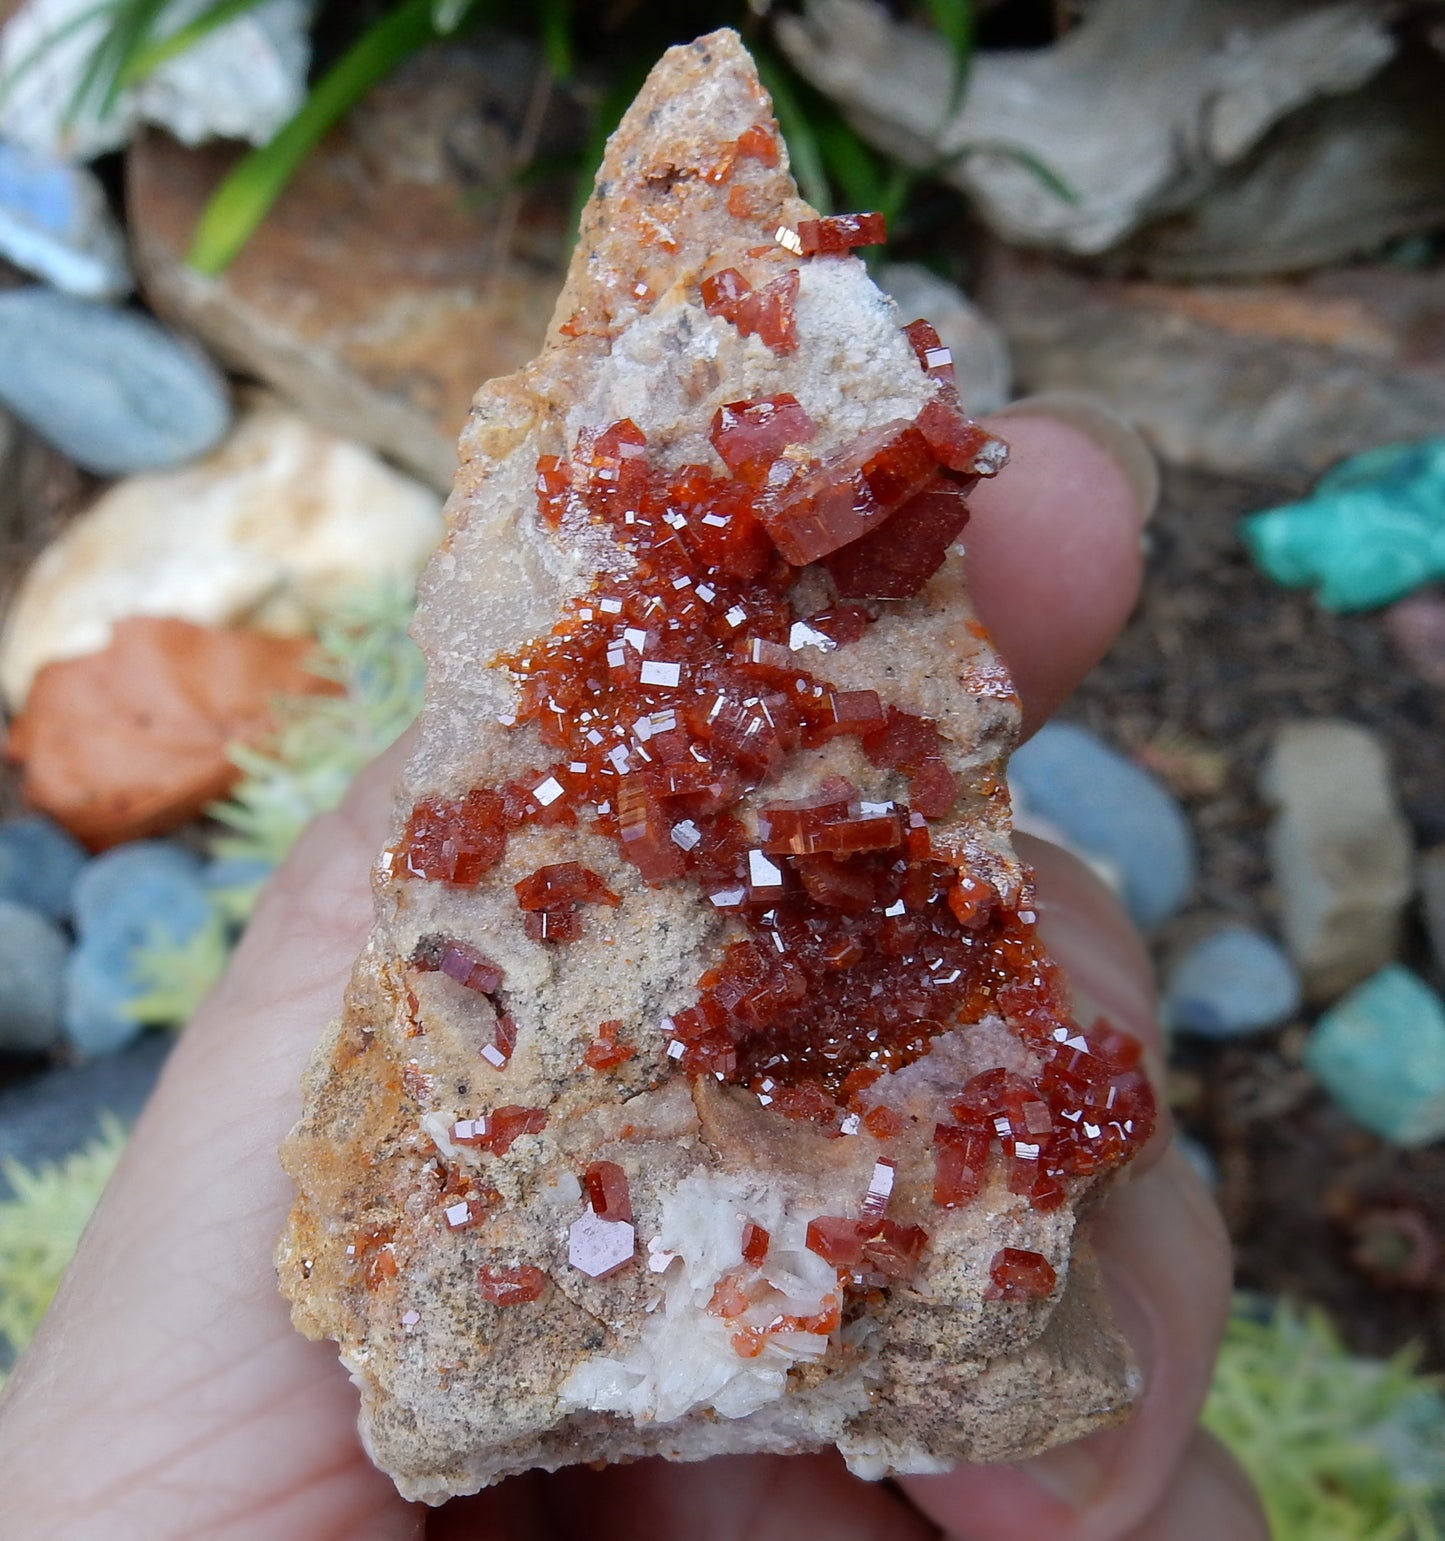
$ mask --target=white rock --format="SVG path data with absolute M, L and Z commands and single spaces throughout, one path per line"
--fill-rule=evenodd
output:
M 247 623 L 285 634 L 304 633 L 349 590 L 377 582 L 410 584 L 441 534 L 438 496 L 361 447 L 321 431 L 273 401 L 263 400 L 249 410 L 219 451 L 184 468 L 130 477 L 110 489 L 41 555 L 20 588 L 0 639 L 0 687 L 13 708 L 22 705 L 36 671 L 47 662 L 103 649 L 116 621 L 132 615 L 166 615 L 208 625 Z
M 1281 907 L 1281 927 L 1289 950 L 1300 969 L 1309 998 L 1329 1001 L 1396 958 L 1403 914 L 1413 888 L 1413 854 L 1408 828 L 1398 807 L 1385 749 L 1374 733 L 1341 719 L 1286 723 L 1277 733 L 1263 776 L 1263 792 L 1278 809 L 1267 840 Z
M 0 136 L 43 152 L 85 161 L 126 144 L 140 122 L 157 123 L 191 145 L 217 136 L 264 143 L 295 113 L 305 96 L 309 60 L 310 0 L 267 0 L 216 29 L 192 47 L 161 65 L 137 86 L 121 93 L 112 109 L 100 117 L 91 109 L 69 117 L 77 85 L 104 27 L 106 9 L 88 0 L 27 0 L 0 31 L 0 82 L 10 82 L 0 104 Z M 204 10 L 205 0 L 174 0 L 160 14 L 154 36 L 167 38 Z

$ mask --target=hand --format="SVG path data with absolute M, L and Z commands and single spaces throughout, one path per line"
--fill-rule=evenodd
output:
M 1121 1323 L 1144 1369 L 1147 1389 L 1129 1422 L 1032 1461 L 874 1486 L 854 1480 L 834 1457 L 736 1458 L 680 1467 L 656 1460 L 608 1470 L 529 1475 L 433 1512 L 404 1503 L 362 1452 L 356 1432 L 357 1397 L 329 1344 L 309 1344 L 292 1329 L 270 1262 L 292 1195 L 274 1152 L 299 1111 L 299 1078 L 370 925 L 367 871 L 387 828 L 394 755 L 359 780 L 342 811 L 316 821 L 270 886 L 224 980 L 179 1042 L 42 1329 L 0 1400 L 0 1534 L 15 1541 L 395 1541 L 479 1535 L 504 1541 L 648 1535 L 702 1541 L 806 1535 L 900 1541 L 941 1530 L 961 1541 L 1267 1541 L 1264 1522 L 1238 1468 L 1196 1425 L 1228 1302 L 1228 1243 L 1206 1191 L 1163 1131 L 1090 1223 Z M 1015 458 L 1001 482 L 980 487 L 967 540 L 976 604 L 1014 670 L 1031 725 L 1038 725 L 1100 656 L 1132 606 L 1139 579 L 1140 492 L 1092 438 L 1053 416 L 1013 415 L 1000 424 Z M 1025 856 L 1037 866 L 1043 933 L 1084 1002 L 1145 1041 L 1157 1067 L 1161 1052 L 1146 954 L 1121 910 L 1078 863 L 1051 847 L 1027 841 Z

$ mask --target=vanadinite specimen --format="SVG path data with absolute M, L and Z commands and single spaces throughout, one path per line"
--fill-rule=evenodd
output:
M 835 1446 L 868 1476 L 1018 1457 L 1087 1431 L 1129 1406 L 1134 1376 L 1074 1233 L 1079 1201 L 1146 1141 L 1154 1115 L 1134 1044 L 1102 1023 L 1076 1023 L 1036 933 L 1029 878 L 1012 851 L 1004 767 L 1019 703 L 968 602 L 959 547 L 968 491 L 1007 451 L 959 412 L 951 363 L 930 326 L 898 315 L 853 252 L 882 234 L 876 215 L 819 220 L 797 196 L 770 108 L 736 36 L 725 31 L 666 55 L 610 145 L 547 349 L 529 369 L 484 387 L 464 437 L 446 544 L 427 574 L 415 630 L 429 660 L 427 705 L 376 880 L 377 922 L 338 1023 L 319 1050 L 284 1161 L 301 1191 L 279 1261 L 302 1330 L 335 1339 L 360 1388 L 366 1446 L 407 1496 L 435 1502 L 537 1465 Z

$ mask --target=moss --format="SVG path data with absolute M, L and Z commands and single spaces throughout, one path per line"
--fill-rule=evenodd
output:
M 0 1366 L 14 1358 L 31 1339 L 51 1301 L 85 1227 L 115 1167 L 125 1141 L 125 1133 L 116 1119 L 106 1116 L 98 1139 L 61 1161 L 30 1168 L 10 1159 L 0 1165 L 12 1195 L 0 1203 Z
M 279 725 L 269 740 L 258 746 L 232 748 L 231 757 L 244 774 L 228 799 L 210 811 L 230 831 L 212 840 L 213 854 L 222 859 L 273 866 L 283 859 L 311 817 L 336 807 L 356 773 L 400 735 L 421 708 L 423 681 L 422 657 L 406 633 L 415 606 L 411 594 L 394 588 L 359 594 L 348 601 L 319 629 L 318 652 L 311 668 L 342 685 L 342 695 L 292 697 L 279 704 Z M 245 894 L 232 896 L 232 913 L 248 908 Z
M 1323 1312 L 1282 1302 L 1263 1307 L 1245 1298 L 1235 1304 L 1204 1416 L 1205 1424 L 1233 1450 L 1261 1491 L 1276 1541 L 1440 1541 L 1445 1531 L 1445 1405 L 1438 1380 L 1418 1374 L 1410 1350 L 1383 1362 L 1350 1356 Z

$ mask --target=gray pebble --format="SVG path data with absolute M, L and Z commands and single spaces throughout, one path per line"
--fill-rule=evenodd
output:
M 1073 723 L 1051 722 L 1015 752 L 1009 766 L 1009 780 L 1027 813 L 1043 818 L 1079 850 L 1101 861 L 1117 875 L 1122 897 L 1136 923 L 1149 930 L 1176 912 L 1187 899 L 1195 881 L 1194 841 L 1185 816 L 1167 789 L 1154 777 Z
M 0 256 L 64 291 L 88 299 L 113 299 L 127 294 L 132 287 L 124 241 L 112 216 L 99 180 L 89 170 L 18 145 L 0 141 Z
M 81 467 L 100 475 L 121 475 L 191 460 L 215 446 L 229 427 L 230 407 L 224 379 L 205 357 L 144 314 L 79 299 L 34 286 L 0 293 L 0 402 Z
M 0 898 L 0 1053 L 42 1053 L 55 1045 L 60 1038 L 63 976 L 69 943 L 59 929 L 41 915 L 21 905 Z
M 1301 1004 L 1301 985 L 1296 969 L 1282 949 L 1268 937 L 1242 926 L 1229 925 L 1212 932 L 1188 947 L 1167 970 L 1160 1008 L 1166 1028 L 1206 1038 L 1224 1039 L 1266 1030 L 1287 1021 Z
M 38 815 L 16 819 L 0 824 L 0 898 L 21 904 L 55 921 L 70 917 L 74 886 L 88 859 L 86 851 L 62 828 L 49 819 Z
M 134 966 L 138 951 L 157 942 L 184 943 L 210 921 L 212 909 L 203 884 L 199 859 L 164 842 L 142 841 L 118 847 L 94 859 L 83 872 L 75 890 L 75 913 L 79 939 L 65 972 L 64 1023 L 68 1039 L 82 1055 L 110 1053 L 136 1036 L 143 1025 L 129 1008 L 143 988 Z

